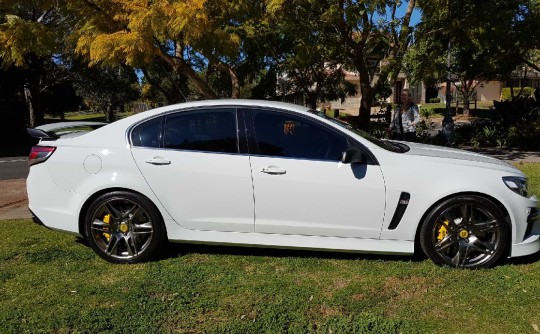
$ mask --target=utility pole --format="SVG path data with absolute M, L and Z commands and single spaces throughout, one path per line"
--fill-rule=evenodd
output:
M 445 137 L 447 146 L 452 146 L 454 127 L 454 122 L 452 117 L 451 104 L 452 101 L 451 86 L 451 39 L 450 34 L 448 34 L 447 55 L 447 67 L 446 90 L 446 110 L 445 115 L 442 122 L 442 132 Z M 451 8 L 450 4 L 450 0 L 448 0 L 448 22 L 450 22 L 451 17 L 450 12 Z

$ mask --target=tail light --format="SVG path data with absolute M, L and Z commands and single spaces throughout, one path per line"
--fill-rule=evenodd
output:
M 30 166 L 41 163 L 47 160 L 53 153 L 56 149 L 56 147 L 48 146 L 33 146 L 30 153 L 28 160 L 28 165 Z

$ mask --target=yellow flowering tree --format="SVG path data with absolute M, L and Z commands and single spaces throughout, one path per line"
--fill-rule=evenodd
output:
M 237 70 L 246 58 L 244 46 L 246 40 L 255 36 L 256 32 L 253 28 L 265 7 L 256 2 L 245 0 L 232 2 L 224 0 L 192 0 L 180 1 L 158 0 L 81 0 L 76 3 L 77 10 L 84 19 L 76 28 L 76 53 L 88 58 L 91 65 L 124 63 L 135 68 L 143 68 L 157 58 L 166 63 L 170 70 L 187 78 L 205 98 L 215 98 L 219 97 L 204 75 L 210 70 L 217 70 L 229 77 L 232 87 L 230 97 L 237 98 L 240 93 L 240 83 Z
M 23 94 L 29 115 L 30 126 L 34 127 L 42 123 L 43 117 L 39 101 L 40 94 L 43 89 L 43 80 L 46 62 L 55 54 L 61 52 L 70 18 L 65 15 L 65 2 L 61 1 L 47 0 L 1 0 L 0 5 L 0 65 L 4 70 L 13 67 L 20 67 L 24 76 Z

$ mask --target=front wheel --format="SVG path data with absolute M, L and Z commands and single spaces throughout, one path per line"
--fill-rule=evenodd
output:
M 509 241 L 509 230 L 503 213 L 494 203 L 483 197 L 472 196 L 460 196 L 449 199 L 436 206 L 427 216 L 421 228 L 420 243 L 423 250 L 436 264 L 447 265 L 454 267 L 473 269 L 491 267 L 498 261 L 503 254 Z
M 161 217 L 153 204 L 143 196 L 138 194 L 124 191 L 116 191 L 99 196 L 88 208 L 85 219 L 85 232 L 87 240 L 96 253 L 106 260 L 113 263 L 136 263 L 148 259 L 155 251 L 165 236 L 165 229 Z

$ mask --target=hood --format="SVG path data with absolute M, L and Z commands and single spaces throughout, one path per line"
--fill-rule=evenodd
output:
M 405 142 L 407 143 L 403 143 L 410 147 L 409 151 L 404 154 L 411 155 L 442 158 L 465 161 L 476 162 L 507 167 L 515 168 L 514 166 L 504 161 L 492 157 L 477 153 L 458 149 L 422 144 Z

